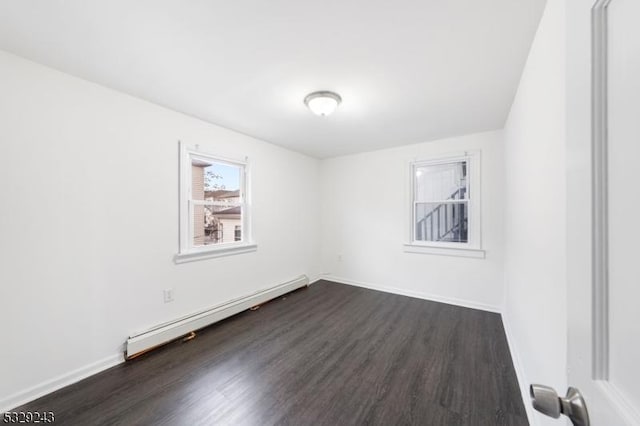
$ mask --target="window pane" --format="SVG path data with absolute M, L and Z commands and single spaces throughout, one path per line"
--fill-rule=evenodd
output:
M 206 226 L 204 225 L 205 221 L 204 206 L 198 205 L 193 206 L 194 222 L 193 226 L 194 230 L 193 236 L 194 240 L 193 242 L 194 246 L 200 246 L 205 245 L 205 230 Z
M 192 159 L 192 200 L 202 200 L 235 202 L 239 201 L 242 166 L 237 166 L 219 163 L 203 161 L 199 159 Z
M 468 180 L 467 175 L 468 169 L 466 161 L 459 161 L 450 163 L 419 166 L 415 167 L 415 193 L 416 201 L 439 201 L 453 199 L 468 199 Z
M 242 206 L 238 205 L 227 206 L 229 207 L 207 205 L 203 206 L 194 205 L 194 246 L 199 246 L 217 244 L 241 241 Z
M 193 246 L 202 246 L 241 241 L 241 234 L 236 228 L 240 226 L 242 221 L 241 193 L 240 189 L 243 166 L 239 165 L 232 165 L 199 159 L 194 157 L 191 162 L 192 172 L 192 186 L 191 190 L 192 200 L 216 203 L 212 205 L 201 205 L 193 204 L 193 224 L 194 228 L 193 241 Z M 236 239 L 239 235 L 240 239 Z
M 415 233 L 414 237 L 416 241 L 460 242 L 464 243 L 468 243 L 468 206 L 466 202 L 456 202 L 454 203 L 417 203 L 415 207 L 415 223 L 414 225 Z

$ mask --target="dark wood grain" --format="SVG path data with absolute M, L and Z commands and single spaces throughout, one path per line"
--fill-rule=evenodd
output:
M 135 360 L 115 367 L 39 399 L 17 410 L 55 411 L 57 424 L 74 425 L 473 425 L 527 425 L 526 417 L 500 317 L 496 314 L 322 281 L 307 289 L 295 292 L 265 305 L 255 311 L 247 311 L 198 332 L 197 338 L 187 343 L 175 342 Z

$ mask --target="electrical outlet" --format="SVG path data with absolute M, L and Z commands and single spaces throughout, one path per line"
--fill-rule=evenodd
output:
M 174 293 L 172 288 L 170 288 L 164 290 L 164 303 L 169 303 L 174 301 Z
M 343 257 L 341 253 L 340 252 L 337 256 L 337 260 L 340 262 L 342 261 Z

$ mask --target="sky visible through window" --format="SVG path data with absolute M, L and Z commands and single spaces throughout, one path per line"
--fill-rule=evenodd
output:
M 209 185 L 216 185 L 218 189 L 233 190 L 238 190 L 240 186 L 240 167 L 217 163 L 213 163 L 205 168 L 205 174 L 212 173 L 221 177 L 214 179 L 210 179 Z

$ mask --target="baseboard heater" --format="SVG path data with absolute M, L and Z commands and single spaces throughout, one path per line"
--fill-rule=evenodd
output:
M 147 330 L 130 336 L 126 343 L 125 358 L 129 360 L 152 349 L 187 335 L 195 331 L 248 309 L 261 304 L 302 287 L 309 286 L 309 279 L 305 274 L 293 280 L 235 299 L 213 307 L 178 319 L 158 325 Z

